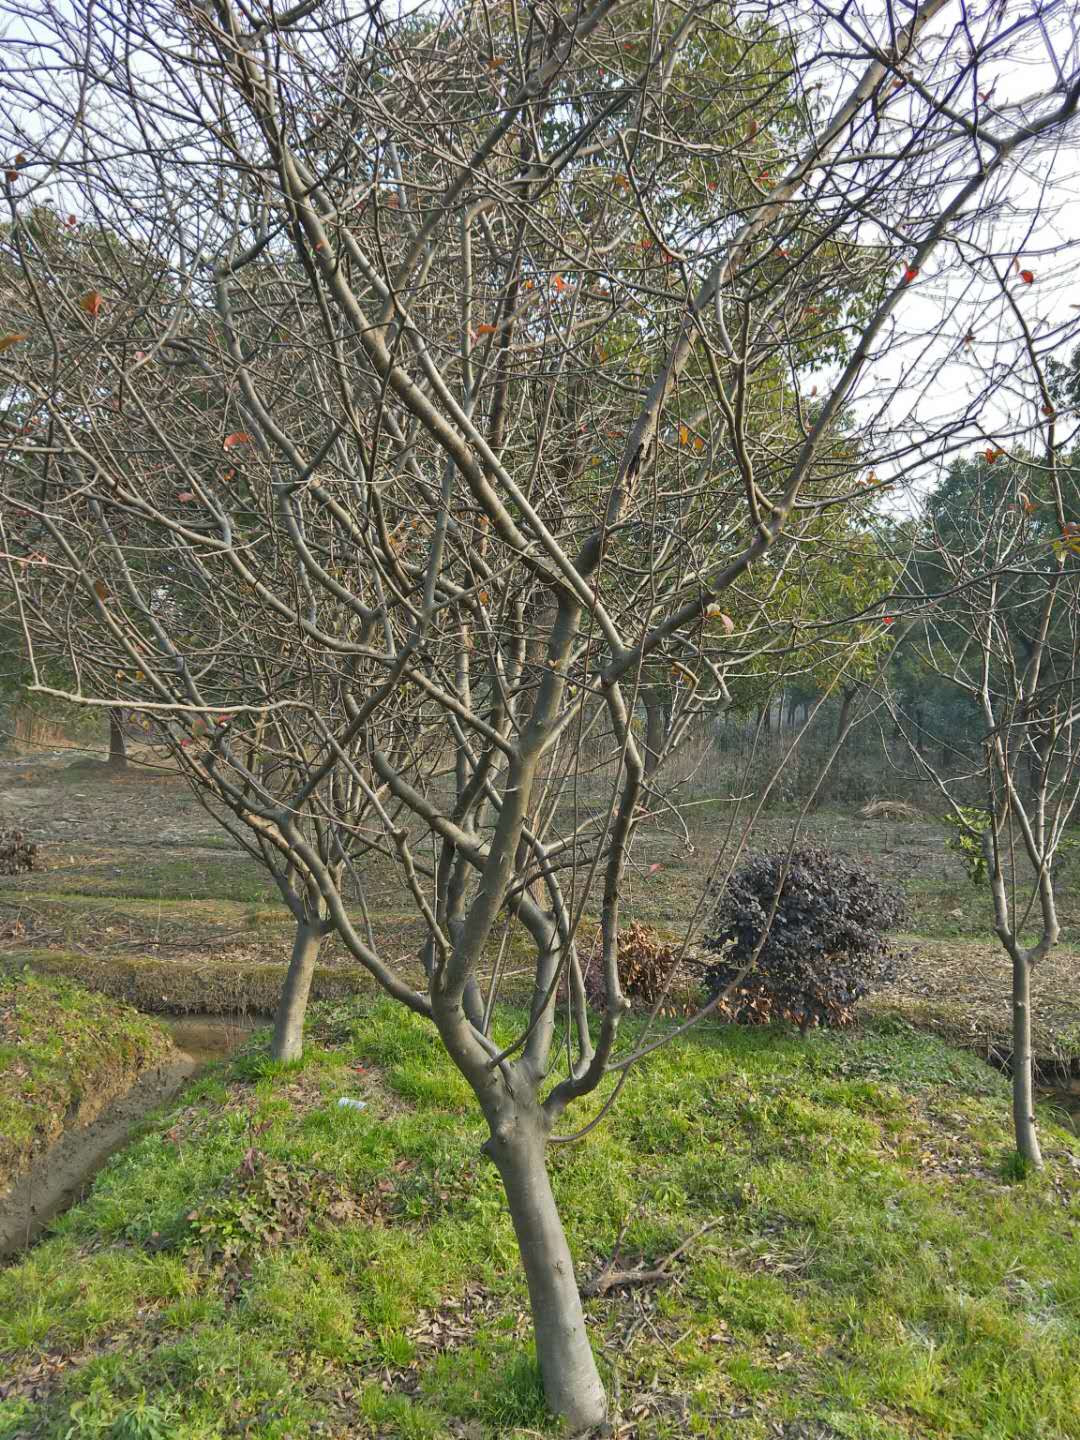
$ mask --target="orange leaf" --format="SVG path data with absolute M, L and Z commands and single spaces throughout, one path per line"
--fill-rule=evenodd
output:
M 554 275 L 553 282 L 554 287 L 558 293 L 561 293 L 568 288 L 568 284 L 561 275 Z
M 693 442 L 693 448 L 699 452 L 704 449 L 704 442 L 701 436 L 695 436 Z
M 12 332 L 7 334 L 0 336 L 0 353 L 14 345 L 29 338 L 29 332 Z
M 994 464 L 1004 453 L 1002 449 L 993 447 L 988 447 L 984 452 L 985 458 L 988 464 Z
M 224 438 L 223 445 L 223 449 L 227 451 L 238 445 L 252 442 L 252 436 L 246 432 L 234 432 Z
M 8 182 L 13 183 L 19 179 L 19 172 L 14 169 L 9 169 L 4 173 Z
M 494 70 L 499 69 L 505 62 L 504 57 L 498 56 L 493 56 L 486 62 L 489 69 Z
M 99 599 L 104 601 L 109 598 L 109 591 L 107 585 L 99 579 L 94 581 L 93 588 L 96 595 Z
M 223 482 L 229 482 L 236 478 L 236 471 L 234 467 L 225 472 L 222 477 Z
M 497 332 L 498 327 L 493 324 L 486 323 L 477 326 L 475 332 L 476 336 L 491 335 Z
M 909 284 L 916 279 L 919 273 L 918 267 L 914 266 L 907 266 L 904 272 L 903 280 L 905 284 Z
M 485 590 L 481 590 L 478 594 L 479 601 L 482 605 L 486 605 L 489 601 L 489 593 Z
M 99 314 L 103 303 L 103 298 L 99 291 L 90 291 L 82 296 L 79 303 L 81 309 L 93 318 Z
M 1034 273 L 1030 270 L 1024 269 L 1019 272 L 1021 280 L 1026 284 L 1029 285 L 1033 284 L 1035 277 Z
M 752 140 L 758 132 L 759 127 L 756 119 L 751 119 L 749 122 L 746 133 L 746 137 L 748 140 Z
M 387 208 L 394 209 L 400 209 L 400 196 L 396 193 L 391 193 L 386 202 Z
M 679 426 L 679 443 L 684 446 L 688 443 L 689 437 L 689 432 L 687 427 L 684 423 Z

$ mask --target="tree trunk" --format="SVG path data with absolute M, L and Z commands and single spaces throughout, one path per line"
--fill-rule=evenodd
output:
M 289 967 L 277 1007 L 271 1051 L 271 1059 L 286 1061 L 299 1059 L 303 1051 L 303 1033 L 307 1005 L 315 964 L 322 940 L 322 929 L 318 924 L 298 923 Z
M 845 735 L 850 723 L 852 705 L 857 692 L 855 687 L 850 687 L 843 690 L 835 740 L 834 744 L 839 744 Z
M 119 769 L 125 768 L 127 763 L 126 740 L 118 710 L 109 710 L 109 765 Z
M 500 1122 L 485 1148 L 498 1168 L 505 1189 L 528 1284 L 538 1359 L 548 1407 L 563 1420 L 572 1436 L 602 1424 L 608 1414 L 606 1397 L 586 1332 L 582 1307 L 571 1255 L 551 1189 L 545 1158 L 545 1140 L 540 1119 L 520 1112 Z
M 666 727 L 664 706 L 657 691 L 650 687 L 643 687 L 641 692 L 646 714 L 646 723 L 644 769 L 645 778 L 649 778 L 657 769 L 663 747 Z
M 1016 1144 L 1019 1155 L 1035 1168 L 1041 1168 L 1043 1163 L 1035 1124 L 1030 999 L 1030 963 L 1025 955 L 1016 953 L 1013 957 L 1013 982 L 1012 997 L 1013 1031 L 1012 1084 L 1013 1114 Z

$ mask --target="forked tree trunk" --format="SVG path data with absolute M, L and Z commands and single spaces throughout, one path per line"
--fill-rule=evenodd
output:
M 109 710 L 109 765 L 115 768 L 125 768 L 127 763 L 126 741 L 119 712 L 115 710 Z
M 571 1436 L 605 1423 L 607 1400 L 585 1328 L 584 1317 L 571 1255 L 553 1196 L 545 1160 L 545 1142 L 539 1118 L 520 1113 L 500 1124 L 485 1148 L 500 1172 L 528 1284 L 538 1359 L 548 1407 L 564 1421 Z
M 1013 989 L 1012 1002 L 1013 1024 L 1012 1093 L 1014 1128 L 1017 1150 L 1020 1156 L 1036 1169 L 1043 1165 L 1036 1127 L 1034 1109 L 1033 1057 L 1031 1039 L 1030 986 L 1031 966 L 1025 954 L 1013 955 Z
M 315 965 L 323 936 L 319 924 L 300 923 L 297 927 L 291 959 L 276 1011 L 271 1053 L 273 1060 L 289 1061 L 301 1058 L 303 1051 L 304 1022 Z

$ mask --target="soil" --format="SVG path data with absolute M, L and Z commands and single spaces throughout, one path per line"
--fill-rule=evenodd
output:
M 15 1254 L 30 1245 L 54 1217 L 80 1199 L 92 1179 L 111 1154 L 127 1143 L 135 1126 L 149 1112 L 171 1099 L 198 1068 L 195 1058 L 181 1052 L 170 1062 L 143 1073 L 125 1094 L 88 1125 L 68 1129 L 32 1165 L 0 1199 L 0 1258 Z

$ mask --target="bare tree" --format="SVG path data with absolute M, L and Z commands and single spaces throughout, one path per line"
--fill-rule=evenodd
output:
M 974 766 L 947 745 L 927 751 L 913 734 L 909 716 L 892 704 L 917 768 L 944 796 L 972 877 L 989 885 L 995 930 L 1011 962 L 1013 1120 L 1017 1152 L 1029 1165 L 1042 1166 L 1034 1112 L 1034 1058 L 1032 1048 L 1032 976 L 1060 935 L 1055 888 L 1061 854 L 1080 799 L 1080 530 L 1068 515 L 1076 496 L 1075 481 L 1062 456 L 1073 426 L 1062 424 L 1036 356 L 1030 394 L 1043 422 L 1044 442 L 1040 455 L 1006 457 L 991 448 L 969 465 L 954 467 L 953 484 L 932 504 L 908 573 L 914 583 L 901 602 L 918 607 L 918 617 L 904 628 L 908 639 L 917 639 L 926 673 L 948 680 L 968 701 L 981 759 Z M 985 797 L 982 807 L 963 804 L 975 783 Z
M 793 628 L 771 608 L 776 585 L 813 545 L 822 513 L 863 503 L 871 468 L 898 480 L 966 434 L 972 411 L 961 404 L 916 425 L 897 417 L 902 316 L 928 276 L 976 291 L 1000 206 L 1021 166 L 1037 173 L 1073 118 L 1080 93 L 1074 45 L 1051 8 L 1016 21 L 995 5 L 953 14 L 943 0 L 880 15 L 801 8 L 592 4 L 431 8 L 401 19 L 311 1 L 284 12 L 226 1 L 21 11 L 12 1 L 2 142 L 10 151 L 8 244 L 3 548 L 10 608 L 45 691 L 47 662 L 63 656 L 77 701 L 150 716 L 202 795 L 295 896 L 306 926 L 331 929 L 382 988 L 434 1025 L 482 1108 L 522 1254 L 548 1403 L 576 1432 L 603 1420 L 607 1407 L 544 1157 L 568 1106 L 604 1086 L 608 1104 L 633 1066 L 673 1033 L 651 1024 L 620 1048 L 619 907 L 637 828 L 683 726 L 726 695 L 730 676 Z M 379 855 L 426 929 L 419 957 L 401 957 L 369 925 L 364 857 Z M 533 953 L 528 1021 L 507 1045 L 492 1036 L 508 926 L 522 929 Z M 92 277 L 28 243 L 49 197 L 53 214 L 102 232 Z M 1046 89 L 1000 106 L 985 99 L 984 66 L 1039 51 Z M 583 913 L 599 913 L 604 1005 L 591 1025 L 576 937 Z M 961 301 L 929 328 L 913 313 L 923 384 L 948 362 Z M 643 686 L 665 670 L 678 684 L 673 706 L 642 752 L 636 724 Z M 861 414 L 858 450 L 840 443 L 841 416 Z M 979 405 L 1006 383 L 1008 367 L 986 377 Z

